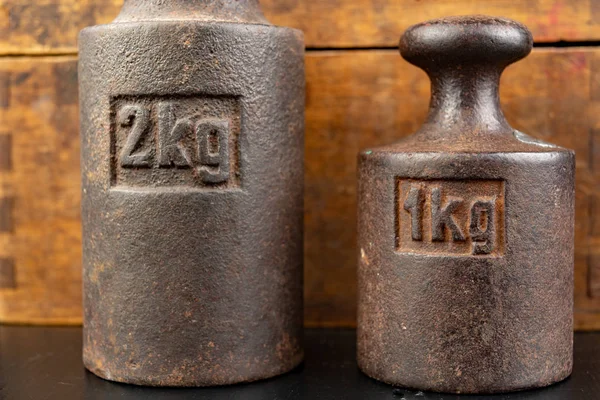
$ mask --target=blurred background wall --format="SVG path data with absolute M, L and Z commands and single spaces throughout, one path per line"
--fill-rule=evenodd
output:
M 307 50 L 306 211 L 305 282 L 306 322 L 308 326 L 354 326 L 356 303 L 356 217 L 356 154 L 360 148 L 389 143 L 413 132 L 424 119 L 428 104 L 429 84 L 425 74 L 401 60 L 396 48 L 400 33 L 413 23 L 440 16 L 479 13 L 510 17 L 528 25 L 535 35 L 536 47 L 529 58 L 508 69 L 503 78 L 501 94 L 505 114 L 517 130 L 577 150 L 576 291 L 576 327 L 581 330 L 600 329 L 600 114 L 600 0 L 262 0 L 264 11 L 271 22 L 305 30 Z M 110 22 L 118 13 L 122 0 L 0 0 L 0 322 L 32 324 L 77 324 L 81 322 L 79 145 L 77 80 L 77 32 L 85 26 Z

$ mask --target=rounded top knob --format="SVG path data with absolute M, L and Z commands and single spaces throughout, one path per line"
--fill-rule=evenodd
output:
M 509 65 L 525 57 L 530 53 L 533 46 L 533 38 L 531 33 L 524 25 L 509 19 L 479 15 L 469 16 L 448 17 L 418 24 L 411 27 L 405 32 L 400 41 L 400 52 L 407 61 L 429 72 L 445 66 L 466 66 L 470 65 L 483 66 L 496 66 L 502 69 Z

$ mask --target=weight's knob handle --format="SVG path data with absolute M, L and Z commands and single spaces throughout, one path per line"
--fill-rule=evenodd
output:
M 450 73 L 458 68 L 478 68 L 482 73 L 491 70 L 501 70 L 510 64 L 527 56 L 531 51 L 533 44 L 532 34 L 524 25 L 512 20 L 494 17 L 476 15 L 472 16 L 449 17 L 415 25 L 409 28 L 401 38 L 400 49 L 402 56 L 411 63 L 422 68 L 431 75 L 442 75 L 446 72 Z
M 461 16 L 444 18 L 415 25 L 409 28 L 402 37 L 400 43 L 400 54 L 409 62 L 423 69 L 429 76 L 432 82 L 432 97 L 428 121 L 446 129 L 456 125 L 472 127 L 477 126 L 489 131 L 507 131 L 511 130 L 502 113 L 499 103 L 499 85 L 500 75 L 507 66 L 525 57 L 531 52 L 533 41 L 531 33 L 523 24 L 507 19 L 485 16 Z

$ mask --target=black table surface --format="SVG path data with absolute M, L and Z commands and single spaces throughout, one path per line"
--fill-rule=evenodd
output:
M 545 389 L 493 396 L 463 396 L 420 392 L 391 387 L 368 378 L 357 369 L 355 355 L 355 334 L 354 330 L 312 329 L 307 330 L 305 343 L 306 355 L 304 364 L 292 372 L 277 378 L 250 384 L 216 388 L 185 389 L 159 388 L 146 388 L 107 382 L 86 371 L 81 362 L 81 328 L 55 328 L 9 327 L 0 327 L 0 400 L 37 400 L 120 399 L 131 400 L 146 399 L 150 400 L 193 399 L 235 400 L 354 399 L 380 400 L 421 399 L 514 399 L 577 400 L 600 399 L 600 333 L 580 333 L 575 336 L 575 371 L 568 380 Z

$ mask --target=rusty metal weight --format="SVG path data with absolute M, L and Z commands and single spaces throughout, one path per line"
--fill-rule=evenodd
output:
M 532 36 L 525 26 L 510 20 L 483 16 L 444 18 L 413 26 L 402 36 L 400 47 L 402 57 L 426 71 L 433 83 L 429 117 L 416 134 L 389 146 L 362 151 L 359 158 L 359 253 L 358 363 L 367 375 L 391 384 L 423 390 L 458 393 L 488 393 L 507 392 L 549 385 L 569 376 L 572 368 L 574 228 L 574 152 L 534 139 L 510 127 L 499 106 L 499 76 L 507 66 L 531 53 Z
M 304 46 L 301 32 L 268 24 L 255 0 L 126 0 L 119 16 L 112 24 L 85 29 L 80 36 L 80 73 L 83 188 L 84 302 L 84 363 L 93 373 L 110 380 L 150 386 L 203 386 L 233 384 L 271 377 L 291 370 L 302 361 L 303 143 L 304 121 Z

